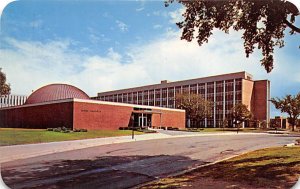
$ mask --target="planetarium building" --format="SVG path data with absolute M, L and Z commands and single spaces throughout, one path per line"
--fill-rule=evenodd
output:
M 81 90 L 73 86 L 65 84 L 51 84 L 40 88 L 31 94 L 26 101 L 24 105 L 2 108 L 0 110 L 0 127 L 19 128 L 44 128 L 65 127 L 73 129 L 77 129 L 82 128 L 92 130 L 101 130 L 99 129 L 112 130 L 119 129 L 119 127 L 168 127 L 185 128 L 185 111 L 183 110 L 141 105 L 112 102 L 108 102 L 96 100 L 91 100 L 87 94 Z

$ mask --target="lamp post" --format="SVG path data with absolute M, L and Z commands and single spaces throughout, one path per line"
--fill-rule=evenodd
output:
M 132 139 L 134 139 L 134 117 L 133 113 L 131 117 L 132 123 Z

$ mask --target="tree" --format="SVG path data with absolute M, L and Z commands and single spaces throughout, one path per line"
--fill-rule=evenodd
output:
M 294 131 L 294 128 L 297 122 L 297 120 L 300 114 L 300 93 L 296 94 L 298 95 L 287 95 L 281 99 L 277 97 L 276 98 L 272 98 L 271 101 L 274 104 L 275 108 L 281 110 L 282 113 L 287 113 L 289 117 L 288 116 L 288 121 L 292 126 L 292 131 Z
M 2 72 L 2 68 L 0 68 L 0 96 L 2 95 L 6 95 L 10 94 L 10 89 L 11 91 L 10 87 L 10 84 L 7 84 L 6 81 L 6 77 L 5 73 Z
M 290 28 L 290 34 L 300 33 L 300 29 L 294 25 L 296 16 L 299 16 L 299 11 L 295 5 L 285 0 L 194 0 L 190 1 L 186 0 L 176 0 L 184 6 L 186 12 L 182 15 L 185 20 L 177 23 L 179 29 L 183 29 L 181 39 L 184 39 L 189 42 L 193 40 L 195 36 L 200 47 L 205 42 L 207 43 L 209 38 L 212 34 L 213 29 L 215 28 L 228 33 L 231 28 L 236 31 L 243 31 L 244 48 L 247 58 L 253 52 L 256 46 L 261 49 L 263 57 L 261 63 L 269 74 L 273 68 L 273 55 L 274 47 L 278 46 L 280 48 L 284 46 L 284 32 L 287 27 Z M 165 3 L 166 7 L 175 0 L 168 0 Z
M 242 123 L 246 121 L 251 119 L 252 118 L 252 114 L 248 109 L 246 105 L 239 103 L 240 104 L 236 104 L 231 110 L 231 114 L 233 121 L 234 124 L 237 128 L 237 134 Z
M 186 116 L 189 124 L 192 121 L 196 123 L 198 125 L 201 120 L 203 120 L 208 117 L 211 117 L 212 113 L 212 111 L 213 103 L 204 99 L 200 95 L 194 94 L 182 93 L 184 94 L 176 94 L 176 98 L 175 99 L 177 108 L 184 109 L 186 112 Z

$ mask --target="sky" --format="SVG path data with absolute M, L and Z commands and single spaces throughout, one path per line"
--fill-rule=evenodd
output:
M 228 35 L 215 29 L 208 43 L 199 47 L 196 42 L 188 42 L 180 40 L 181 31 L 177 27 L 175 23 L 181 20 L 183 9 L 177 2 L 165 7 L 163 1 L 150 1 L 140 0 L 136 1 L 56 0 L 20 0 L 8 4 L 4 9 L 1 16 L 0 37 L 0 66 L 7 76 L 7 80 L 12 89 L 11 94 L 31 95 L 32 91 L 51 83 L 64 83 L 73 85 L 83 90 L 90 96 L 96 96 L 98 92 L 158 83 L 162 80 L 168 80 L 173 81 L 203 77 L 220 74 L 243 71 L 247 71 L 253 75 L 255 80 L 266 79 L 271 80 L 271 97 L 281 97 L 287 94 L 295 94 L 300 91 L 300 35 L 285 35 L 285 48 L 275 49 L 275 63 L 273 71 L 268 74 L 260 64 L 261 54 L 258 49 L 246 59 L 240 32 L 231 31 Z M 272 105 L 271 110 L 271 116 L 281 115 Z M 300 18 L 296 18 L 296 25 L 300 26 Z

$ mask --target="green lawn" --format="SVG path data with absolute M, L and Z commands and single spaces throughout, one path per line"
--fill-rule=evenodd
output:
M 186 130 L 191 130 L 195 132 L 209 132 L 207 133 L 212 132 L 236 132 L 237 130 L 237 128 L 223 128 L 225 129 L 221 128 L 200 128 L 196 129 L 188 129 Z M 257 128 L 258 129 L 254 128 L 241 128 L 240 127 L 239 132 L 265 132 L 268 130 L 265 130 Z
M 275 188 L 291 188 L 297 181 L 300 175 L 300 149 L 299 145 L 294 147 L 280 147 L 263 149 L 247 153 L 216 164 L 205 167 L 199 168 L 191 172 L 175 177 L 165 178 L 150 184 L 142 188 L 181 188 L 185 186 L 190 186 L 193 188 L 198 188 L 200 183 L 208 179 L 212 179 L 215 183 L 220 182 L 225 182 L 224 188 L 231 185 L 235 183 L 238 188 L 243 188 L 243 186 L 251 186 L 254 188 Z
M 37 143 L 50 142 L 59 141 L 76 140 L 81 139 L 98 138 L 118 136 L 131 135 L 132 131 L 128 130 L 116 130 L 112 131 L 106 130 L 96 130 L 85 132 L 79 132 L 63 133 L 59 132 L 47 131 L 44 129 L 31 129 L 9 128 L 0 128 L 0 146 L 10 145 L 25 144 Z M 142 132 L 139 132 L 135 131 L 135 134 L 142 134 Z

